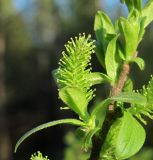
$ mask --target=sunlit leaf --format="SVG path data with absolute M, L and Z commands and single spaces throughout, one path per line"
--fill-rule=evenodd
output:
M 80 89 L 76 88 L 73 88 L 65 87 L 61 89 L 60 88 L 59 95 L 60 97 L 64 103 L 68 105 L 68 107 L 78 114 L 82 119 L 87 120 L 88 118 L 87 108 L 88 102 L 85 95 Z
M 106 138 L 106 140 L 103 147 L 102 148 L 101 154 L 101 158 L 112 157 L 114 157 L 114 159 L 126 159 L 132 156 L 139 151 L 142 146 L 144 143 L 146 136 L 144 128 L 140 125 L 138 121 L 134 118 L 133 117 L 129 112 L 125 112 L 123 116 L 115 121 L 111 127 Z
M 117 75 L 118 64 L 117 60 L 116 49 L 116 44 L 118 36 L 117 36 L 113 38 L 109 43 L 106 51 L 105 62 L 106 69 L 108 76 L 112 78 L 113 82 L 115 82 Z
M 146 27 L 152 22 L 153 18 L 153 13 L 152 15 L 153 7 L 153 0 L 148 0 L 143 9 L 142 12 L 141 16 L 144 17 L 146 17 L 145 24 L 144 26 Z
M 132 92 L 122 92 L 118 95 L 110 98 L 113 99 L 111 100 L 117 101 L 131 103 L 137 104 L 146 105 L 147 101 L 146 97 L 138 93 Z
M 140 28 L 139 23 L 134 20 L 130 21 L 122 17 L 119 20 L 119 27 L 122 34 L 124 38 L 125 42 L 125 48 L 126 60 L 129 61 L 133 58 L 137 48 L 138 42 L 138 37 Z
M 99 60 L 102 65 L 105 66 L 105 59 L 104 61 L 105 53 L 106 49 L 109 42 L 114 36 L 114 34 L 116 34 L 114 27 L 110 19 L 104 12 L 98 11 L 95 17 L 94 27 L 95 35 L 96 33 L 97 44 L 96 53 Z

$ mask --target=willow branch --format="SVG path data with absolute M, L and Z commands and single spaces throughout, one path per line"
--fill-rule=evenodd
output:
M 93 136 L 92 141 L 92 148 L 89 160 L 99 160 L 100 152 L 106 138 L 108 132 L 112 124 L 117 118 L 121 116 L 121 111 L 119 109 L 115 108 L 115 101 L 108 106 L 108 109 L 106 117 L 103 124 L 100 132 L 99 135 L 97 135 Z M 124 63 L 122 67 L 122 69 L 117 83 L 112 87 L 111 92 L 111 96 L 115 96 L 119 94 L 122 90 L 124 86 L 125 82 L 127 79 L 130 69 L 130 68 L 129 64 L 125 63 Z

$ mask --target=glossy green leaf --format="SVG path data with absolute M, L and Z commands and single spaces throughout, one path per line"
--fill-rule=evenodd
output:
M 116 45 L 118 36 L 117 36 L 113 38 L 109 43 L 106 51 L 105 62 L 106 69 L 108 76 L 112 78 L 113 82 L 115 82 L 117 75 L 118 65 L 116 51 Z
M 145 25 L 146 17 L 141 17 L 141 13 L 139 12 L 135 9 L 131 11 L 128 16 L 128 20 L 133 26 L 137 30 L 138 36 L 138 44 L 139 44 L 143 37 L 145 32 Z
M 81 121 L 80 121 L 76 119 L 61 119 L 63 120 L 58 120 L 50 122 L 40 125 L 35 128 L 34 128 L 23 135 L 17 142 L 15 148 L 15 152 L 16 152 L 20 144 L 27 138 L 31 135 L 41 130 L 57 125 L 62 124 L 69 124 L 79 126 L 85 126 L 86 124 Z
M 94 73 L 90 73 L 88 77 L 89 81 L 91 84 L 92 85 L 94 85 L 104 83 L 111 82 L 111 78 L 109 77 L 105 74 L 98 72 L 92 72 Z
M 99 10 L 96 14 L 94 28 L 95 32 L 96 31 L 104 29 L 103 30 L 105 29 L 106 30 L 105 33 L 114 34 L 115 32 L 114 27 L 110 19 L 104 12 L 100 11 Z M 100 37 L 99 41 L 101 39 Z
M 145 17 L 141 17 L 141 13 L 139 12 L 137 11 L 139 10 L 134 9 L 129 13 L 127 21 L 128 19 L 129 23 L 133 24 L 132 25 L 135 29 L 135 31 L 138 35 L 138 45 L 142 39 L 145 32 L 145 22 L 146 18 Z
M 101 158 L 108 157 L 108 156 L 113 157 L 118 160 L 118 159 L 121 160 L 126 159 L 132 156 L 138 152 L 140 150 L 144 143 L 146 136 L 144 128 L 140 125 L 138 121 L 128 112 L 124 112 L 124 113 L 123 117 L 120 118 L 115 121 L 111 127 L 106 138 L 106 140 L 103 147 L 102 148 L 101 154 Z
M 119 28 L 124 38 L 125 42 L 125 47 L 126 61 L 130 61 L 134 56 L 137 48 L 138 42 L 138 38 L 140 29 L 140 25 L 137 21 L 132 18 L 132 20 L 128 20 L 122 17 L 119 20 Z
M 68 105 L 68 107 L 78 114 L 83 120 L 87 120 L 88 118 L 87 108 L 88 102 L 85 95 L 80 89 L 76 88 L 73 88 L 66 87 L 62 88 L 59 92 L 59 95 L 63 102 Z
M 153 13 L 152 15 L 153 9 L 153 0 L 148 0 L 143 9 L 142 12 L 141 16 L 146 18 L 145 23 L 145 25 L 143 26 L 147 27 L 153 20 Z
M 140 150 L 143 145 L 145 141 L 146 136 L 144 128 L 139 124 L 139 123 L 130 113 L 126 112 L 123 119 L 122 126 L 119 133 L 118 138 L 116 149 L 116 156 L 120 159 L 126 159 L 132 156 Z
M 143 59 L 139 57 L 136 57 L 134 60 L 134 62 L 138 65 L 141 70 L 144 70 L 145 66 L 145 63 Z
M 132 92 L 123 92 L 121 93 L 117 96 L 111 97 L 112 100 L 117 101 L 131 103 L 137 104 L 146 105 L 147 101 L 146 97 L 138 93 Z
M 104 12 L 98 11 L 95 17 L 94 27 L 95 35 L 96 33 L 97 44 L 96 53 L 99 60 L 102 65 L 105 66 L 104 60 L 105 54 L 106 49 L 109 41 L 114 37 L 115 31 L 114 27 L 110 19 Z

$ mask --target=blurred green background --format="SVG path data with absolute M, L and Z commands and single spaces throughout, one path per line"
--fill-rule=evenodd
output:
M 71 127 L 66 125 L 58 127 L 47 129 L 32 136 L 25 141 L 20 147 L 17 153 L 13 155 L 13 149 L 18 138 L 28 130 L 42 123 L 62 118 L 71 117 L 76 117 L 70 111 L 60 110 L 62 104 L 58 98 L 57 89 L 56 85 L 50 72 L 58 67 L 58 61 L 64 48 L 64 44 L 72 37 L 84 32 L 88 34 L 92 34 L 92 38 L 95 38 L 93 30 L 94 16 L 97 10 L 105 10 L 114 22 L 117 17 L 121 16 L 126 16 L 127 10 L 124 5 L 120 5 L 119 0 L 0 0 L 0 160 L 28 160 L 32 152 L 39 150 L 45 154 L 46 154 L 53 160 L 59 160 L 64 159 L 63 147 L 67 146 L 63 139 L 68 131 L 72 129 Z M 151 24 L 147 29 L 144 39 L 139 48 L 139 55 L 146 60 L 146 67 L 144 72 L 141 72 L 134 64 L 132 67 L 131 76 L 135 83 L 135 89 L 139 89 L 142 85 L 147 83 L 151 74 L 153 74 L 153 25 Z M 137 156 L 130 160 L 153 160 L 153 136 L 153 122 L 148 120 L 148 125 L 145 127 L 147 131 L 147 137 L 145 145 L 146 148 Z M 103 85 L 98 87 L 96 92 L 100 99 L 104 98 L 107 94 L 107 86 Z M 95 56 L 93 56 L 93 71 L 103 71 L 103 69 L 100 65 Z M 76 157 L 76 160 L 82 160 Z M 74 160 L 70 158 L 66 160 Z

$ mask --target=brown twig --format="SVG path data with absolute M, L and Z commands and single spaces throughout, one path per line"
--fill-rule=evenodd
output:
M 126 63 L 124 64 L 123 64 L 121 73 L 120 74 L 119 79 L 117 84 L 112 87 L 111 92 L 111 96 L 117 96 L 122 90 L 124 86 L 126 80 L 129 73 L 130 67 L 129 68 L 129 64 Z M 110 104 L 108 108 L 109 110 L 109 111 L 113 112 L 115 108 L 114 102 L 111 103 L 113 104 Z
M 100 132 L 99 135 L 94 135 L 92 139 L 92 148 L 89 160 L 99 160 L 100 153 L 102 145 L 103 145 L 109 130 L 112 124 L 117 118 L 121 116 L 121 112 L 115 106 L 115 101 L 108 106 L 108 110 L 106 116 L 106 117 L 103 124 Z M 125 63 L 126 64 L 123 64 L 121 72 L 117 84 L 112 87 L 111 92 L 111 96 L 115 96 L 119 94 L 122 90 L 124 86 L 126 80 L 130 70 L 130 68 L 129 64 Z

